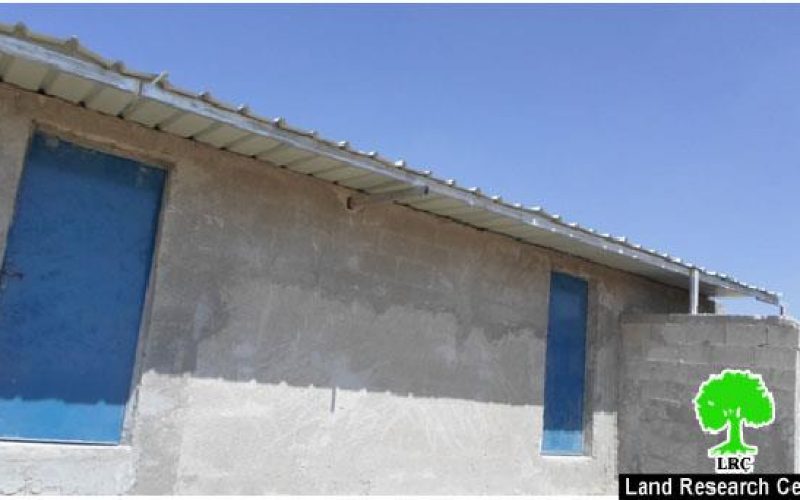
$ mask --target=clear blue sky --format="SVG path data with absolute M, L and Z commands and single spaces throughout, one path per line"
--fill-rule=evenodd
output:
M 97 52 L 141 70 L 168 70 L 172 82 L 197 90 L 207 89 L 229 102 L 245 102 L 263 115 L 284 117 L 294 123 L 410 163 L 514 201 L 543 206 L 570 219 L 679 256 L 687 260 L 784 293 L 791 311 L 800 316 L 800 196 L 800 6 L 316 6 L 2 6 L 0 16 L 4 22 L 24 21 L 31 29 L 61 36 L 75 35 Z M 728 306 L 732 312 L 774 312 L 747 301 Z

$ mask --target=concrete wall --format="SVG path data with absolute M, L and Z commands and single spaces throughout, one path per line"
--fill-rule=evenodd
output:
M 692 401 L 700 385 L 713 373 L 719 373 L 723 368 L 748 369 L 762 375 L 775 400 L 776 416 L 774 424 L 760 429 L 744 429 L 746 443 L 759 446 L 755 471 L 765 473 L 786 473 L 796 471 L 796 412 L 798 324 L 792 320 L 772 317 L 661 315 L 625 315 L 622 327 L 622 353 L 623 369 L 621 379 L 619 427 L 620 447 L 620 472 L 635 472 L 714 473 L 714 465 L 707 455 L 708 448 L 725 441 L 725 434 L 709 435 L 703 433 L 696 420 Z
M 355 214 L 342 209 L 347 191 L 327 183 L 40 96 L 0 87 L 0 237 L 6 234 L 28 134 L 34 125 L 83 144 L 165 166 L 169 171 L 145 331 L 125 443 L 116 447 L 0 443 L 0 493 L 27 492 L 80 493 L 613 493 L 616 489 L 619 316 L 623 311 L 662 313 L 687 311 L 687 292 L 397 206 L 374 207 Z M 539 454 L 549 273 L 555 269 L 582 276 L 590 282 L 589 340 L 587 389 L 589 456 L 573 458 L 545 458 Z

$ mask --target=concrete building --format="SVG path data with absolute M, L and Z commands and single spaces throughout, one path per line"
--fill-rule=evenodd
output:
M 567 221 L 542 209 L 514 204 L 295 127 L 170 85 L 165 75 L 140 73 L 91 53 L 77 42 L 32 34 L 20 25 L 0 28 L 0 247 L 4 257 L 0 288 L 0 493 L 530 493 L 615 493 L 617 472 L 708 470 L 711 464 L 699 442 L 714 441 L 693 422 L 691 400 L 701 380 L 722 367 L 758 369 L 776 396 L 776 424 L 751 439 L 760 445 L 759 471 L 794 471 L 797 323 L 784 317 L 744 318 L 715 314 L 715 297 L 744 296 L 780 305 L 778 294 Z

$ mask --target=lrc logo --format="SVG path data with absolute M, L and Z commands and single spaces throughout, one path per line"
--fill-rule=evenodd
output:
M 715 459 L 715 469 L 717 473 L 753 473 L 755 458 L 752 456 L 717 456 Z
M 759 447 L 749 445 L 745 442 L 743 433 L 744 427 L 758 428 L 772 424 L 775 416 L 775 406 L 773 396 L 764 383 L 762 376 L 747 370 L 734 370 L 726 369 L 718 374 L 712 374 L 699 388 L 693 401 L 697 420 L 702 430 L 709 434 L 716 434 L 727 429 L 727 441 L 708 449 L 708 456 L 715 460 L 715 468 L 718 473 L 752 473 Z

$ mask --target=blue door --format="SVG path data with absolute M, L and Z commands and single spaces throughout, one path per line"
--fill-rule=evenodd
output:
M 584 386 L 586 366 L 586 332 L 588 297 L 587 281 L 561 273 L 552 273 L 551 277 L 546 355 L 546 366 L 544 408 L 544 424 L 542 452 L 546 454 L 577 455 L 583 454 L 584 448 L 583 423 L 584 403 Z
M 130 389 L 143 306 L 151 264 L 165 172 L 130 160 L 86 149 L 37 133 L 32 139 L 22 176 L 0 276 L 0 439 L 68 442 L 119 443 L 124 412 Z

